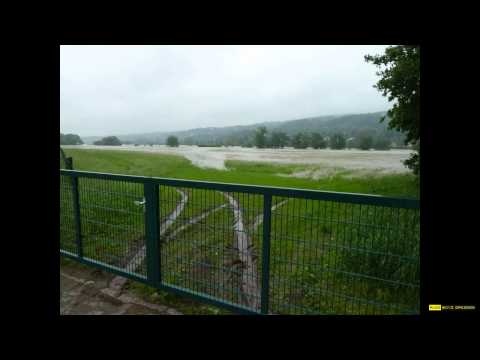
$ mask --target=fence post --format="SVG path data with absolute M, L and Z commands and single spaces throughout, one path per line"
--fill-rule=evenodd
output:
M 264 194 L 263 219 L 263 232 L 262 255 L 262 280 L 261 303 L 261 314 L 268 314 L 269 307 L 270 269 L 270 246 L 271 224 L 271 212 L 272 194 Z
M 159 217 L 159 205 L 158 198 L 159 192 L 158 185 L 152 182 L 146 182 L 144 185 L 145 207 L 145 224 L 146 246 L 147 274 L 148 280 L 153 284 L 157 284 L 161 281 L 160 250 L 160 240 Z
M 81 233 L 81 222 L 80 215 L 81 217 L 79 200 L 78 181 L 78 177 L 72 176 L 71 181 L 72 179 L 72 188 L 73 204 L 75 224 L 76 237 L 77 253 L 79 258 L 83 258 L 82 234 Z

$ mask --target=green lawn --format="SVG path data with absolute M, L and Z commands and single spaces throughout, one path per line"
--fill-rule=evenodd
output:
M 418 249 L 419 245 L 418 212 L 311 200 L 291 199 L 272 213 L 271 272 L 271 308 L 274 313 L 369 314 L 402 313 L 416 310 L 418 306 L 418 283 Z M 234 249 L 233 212 L 227 207 L 216 209 L 221 205 L 229 203 L 224 195 L 214 190 L 181 189 L 189 197 L 181 214 L 164 234 L 162 248 L 163 279 L 167 283 L 204 293 L 235 303 L 243 303 L 239 289 L 242 271 Z M 373 194 L 417 198 L 419 193 L 414 177 L 410 175 L 391 175 L 379 177 L 349 178 L 340 175 L 316 180 L 281 176 L 311 168 L 311 165 L 282 165 L 235 161 L 226 161 L 227 170 L 202 169 L 192 165 L 189 160 L 179 156 L 117 151 L 65 149 L 66 155 L 74 157 L 74 169 L 112 173 L 311 189 Z M 80 179 L 80 197 L 85 256 L 119 266 L 125 266 L 126 261 L 143 243 L 143 207 L 134 204 L 143 197 L 142 185 L 91 179 Z M 254 220 L 263 212 L 263 198 L 257 195 L 233 194 L 241 206 L 247 233 L 254 244 L 253 253 L 258 259 L 262 256 L 262 224 L 253 229 Z M 64 178 L 61 184 L 61 248 L 75 252 L 70 183 Z M 173 187 L 161 186 L 160 191 L 161 222 L 165 221 L 181 200 L 181 195 Z M 256 262 L 257 275 L 262 274 L 261 261 Z M 204 218 L 193 224 L 189 220 L 203 214 Z M 143 263 L 135 272 L 146 275 Z M 286 199 L 273 197 L 273 205 Z M 154 292 L 141 286 L 133 285 L 147 292 Z M 208 215 L 204 212 L 218 209 Z

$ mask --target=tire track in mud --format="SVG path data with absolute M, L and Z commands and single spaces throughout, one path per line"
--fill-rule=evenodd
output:
M 248 234 L 246 226 L 244 224 L 243 219 L 242 210 L 237 201 L 230 195 L 226 193 L 222 193 L 229 201 L 233 209 L 234 215 L 234 223 L 233 227 L 235 232 L 235 236 L 237 243 L 237 248 L 240 260 L 243 265 L 242 270 L 242 275 L 241 290 L 246 300 L 248 305 L 256 311 L 260 311 L 260 305 L 261 295 L 256 266 L 256 257 L 254 253 L 254 248 L 253 243 Z M 253 232 L 263 221 L 263 214 L 259 214 L 255 219 L 254 222 L 248 229 Z M 271 209 L 273 211 L 282 206 L 290 200 L 287 199 L 272 206 Z
M 183 191 L 178 189 L 174 189 L 181 195 L 182 198 L 172 213 L 168 216 L 167 220 L 163 222 L 160 226 L 160 236 L 162 236 L 167 230 L 175 221 L 178 216 L 180 215 L 189 199 L 188 195 Z M 138 267 L 142 264 L 146 256 L 146 243 L 133 256 L 127 264 L 123 269 L 129 272 L 135 272 Z M 117 294 L 119 294 L 122 288 L 128 279 L 120 276 L 116 276 L 111 282 L 109 288 L 112 291 Z
M 250 227 L 252 232 L 253 231 L 262 223 L 263 223 L 263 214 L 259 214 L 255 219 L 253 225 Z M 278 208 L 282 206 L 290 200 L 288 199 L 286 199 L 281 202 L 276 204 L 271 207 L 271 210 L 272 212 Z
M 227 204 L 223 204 L 213 209 L 207 211 L 197 216 L 190 219 L 189 219 L 187 223 L 178 228 L 164 240 L 165 243 L 175 238 L 177 234 L 183 231 L 188 227 L 195 224 L 212 214 L 227 206 Z
M 259 312 L 260 308 L 261 291 L 258 281 L 258 276 L 256 266 L 256 258 L 254 251 L 253 243 L 249 235 L 249 230 L 254 231 L 263 221 L 263 214 L 258 215 L 255 219 L 253 224 L 248 229 L 244 223 L 242 209 L 236 199 L 228 193 L 221 193 L 225 196 L 232 208 L 234 216 L 234 222 L 233 226 L 236 242 L 236 247 L 239 259 L 242 265 L 241 276 L 241 291 L 248 306 Z M 175 189 L 182 197 L 174 210 L 160 226 L 160 236 L 163 236 L 166 232 L 174 223 L 178 217 L 183 211 L 188 201 L 189 197 L 185 191 Z M 210 215 L 226 207 L 227 203 L 218 206 L 195 217 L 190 218 L 187 223 L 178 228 L 163 241 L 166 242 L 173 240 L 180 232 L 206 218 Z M 133 256 L 123 268 L 127 271 L 134 272 L 143 262 L 146 256 L 146 245 L 144 244 Z M 111 281 L 109 290 L 117 295 L 119 294 L 127 279 L 118 275 Z M 288 199 L 272 206 L 272 211 L 285 204 Z
M 242 210 L 239 205 L 237 200 L 234 199 L 234 197 L 227 193 L 222 193 L 228 200 L 233 209 L 234 217 L 234 222 L 233 227 L 237 244 L 237 247 L 239 258 L 243 265 L 242 269 L 241 290 L 249 307 L 256 311 L 260 311 L 260 300 L 261 296 L 256 267 L 256 264 L 254 260 L 253 248 L 251 240 L 247 233 L 243 220 Z

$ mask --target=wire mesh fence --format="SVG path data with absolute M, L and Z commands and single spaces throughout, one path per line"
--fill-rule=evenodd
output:
M 83 253 L 84 257 L 123 269 L 125 272 L 146 276 L 146 272 L 143 264 L 146 254 L 144 213 L 142 203 L 144 195 L 142 185 L 128 182 L 98 179 L 80 178 L 79 182 L 80 212 Z
M 258 195 L 235 193 L 201 189 L 176 188 L 162 185 L 160 191 L 160 201 L 172 208 L 177 207 L 171 213 L 165 211 L 161 217 L 161 234 L 162 276 L 165 283 L 214 297 L 221 300 L 251 308 L 256 310 L 260 301 L 259 291 L 260 287 L 257 265 L 258 256 L 253 247 L 254 238 L 258 238 L 258 231 L 252 228 L 250 223 L 259 210 L 252 205 L 262 199 Z M 182 193 L 182 198 L 179 202 L 175 196 L 175 192 Z
M 328 314 L 397 314 L 418 312 L 419 304 L 419 230 L 418 211 L 413 210 L 378 206 L 303 199 L 290 199 L 289 205 L 272 212 L 271 267 L 271 307 L 273 312 L 301 314 L 317 313 Z
M 75 213 L 73 202 L 73 193 L 72 178 L 61 175 L 60 178 L 60 248 L 74 254 L 78 255 L 78 250 L 76 244 Z
M 183 293 L 240 311 L 268 314 L 415 314 L 419 312 L 419 201 L 371 196 L 165 179 L 148 178 L 61 170 L 60 222 L 61 252 L 82 260 L 94 260 L 95 264 L 113 266 L 122 273 L 144 279 L 153 286 Z M 78 205 L 75 204 L 75 186 L 78 186 Z M 156 191 L 146 191 L 147 186 L 154 186 Z M 158 206 L 158 213 L 152 210 L 151 204 Z

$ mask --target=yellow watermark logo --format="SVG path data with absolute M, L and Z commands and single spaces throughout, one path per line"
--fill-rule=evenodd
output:
M 429 307 L 429 311 L 433 311 L 458 310 L 475 310 L 475 306 L 473 305 L 444 305 L 434 304 L 430 304 Z

